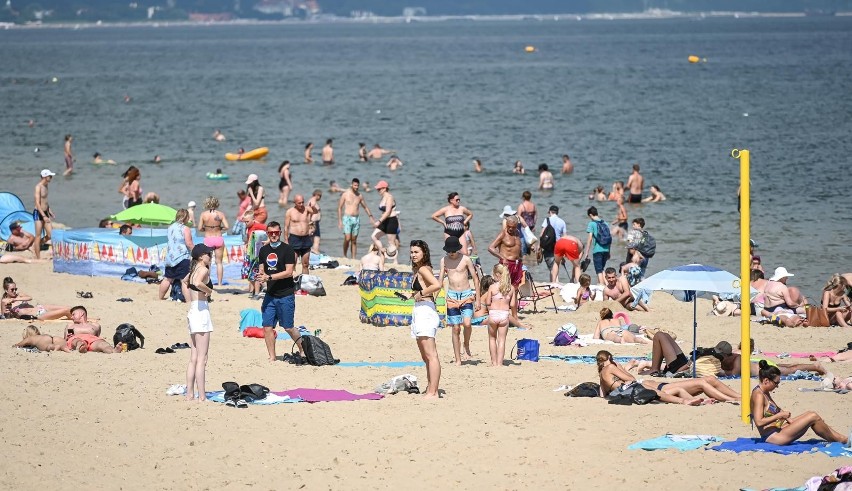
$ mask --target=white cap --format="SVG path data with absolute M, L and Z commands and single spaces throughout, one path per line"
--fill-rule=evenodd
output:
M 795 275 L 788 272 L 785 267 L 777 267 L 773 275 L 770 279 L 770 281 L 777 281 L 783 278 L 788 277 L 792 277 Z
M 258 176 L 255 174 L 250 174 L 247 179 L 245 183 L 246 184 L 250 184 L 253 182 L 258 180 Z
M 510 205 L 506 205 L 503 210 L 500 216 L 500 218 L 505 218 L 508 216 L 514 215 L 517 213 Z
M 42 178 L 50 176 L 55 176 L 56 174 L 50 170 L 48 169 L 43 169 L 40 173 L 40 174 Z
M 187 203 L 187 208 L 191 208 L 196 207 L 196 203 L 195 201 L 191 201 Z

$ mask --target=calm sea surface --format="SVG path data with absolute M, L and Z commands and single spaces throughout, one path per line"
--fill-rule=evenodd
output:
M 223 209 L 232 217 L 236 209 L 235 193 L 248 173 L 257 173 L 275 202 L 278 164 L 283 158 L 301 162 L 303 144 L 313 140 L 319 150 L 326 138 L 334 138 L 338 164 L 332 167 L 293 165 L 296 189 L 307 194 L 334 179 L 345 186 L 353 176 L 372 183 L 387 179 L 402 211 L 403 241 L 423 237 L 440 256 L 441 228 L 428 218 L 454 190 L 475 213 L 473 228 L 482 255 L 499 228 L 498 216 L 504 205 L 518 206 L 522 190 L 530 189 L 541 211 L 557 203 L 573 234 L 583 236 L 590 189 L 627 179 L 632 163 L 640 163 L 648 185 L 659 184 L 669 201 L 628 208 L 630 219 L 643 216 L 659 244 L 650 271 L 697 260 L 733 271 L 738 268 L 737 161 L 728 156 L 732 147 L 752 150 L 753 234 L 767 270 L 785 265 L 810 295 L 817 294 L 832 272 L 851 271 L 852 229 L 849 210 L 852 116 L 852 18 L 753 19 L 407 24 L 389 25 L 306 25 L 16 30 L 0 31 L 0 189 L 17 192 L 29 208 L 40 168 L 61 172 L 63 134 L 73 133 L 79 170 L 72 178 L 54 178 L 50 197 L 59 221 L 73 227 L 95 226 L 100 218 L 120 210 L 119 176 L 130 163 L 141 167 L 144 191 L 157 191 L 165 204 L 180 206 L 213 193 L 223 199 Z M 543 162 L 558 170 L 562 152 L 570 154 L 577 168 L 572 176 L 557 176 L 555 192 L 537 192 L 537 174 L 512 175 L 512 162 L 521 159 L 530 171 Z M 358 141 L 396 149 L 406 166 L 391 174 L 382 163 L 360 164 L 356 159 Z M 336 195 L 324 195 L 323 250 L 340 256 L 340 236 L 335 226 Z M 265 163 L 227 163 L 224 152 L 269 145 L 271 154 Z M 232 176 L 231 182 L 208 181 L 204 174 L 219 167 Z M 94 151 L 119 162 L 118 166 L 90 166 Z M 597 205 L 608 222 L 616 215 L 614 203 Z M 473 174 L 471 158 L 483 159 L 487 173 Z M 216 127 L 229 137 L 223 144 L 210 139 Z M 688 64 L 689 54 L 708 58 L 705 64 Z M 284 211 L 271 204 L 270 219 L 281 219 Z M 367 195 L 372 210 L 379 204 L 376 192 Z M 156 153 L 165 159 L 160 166 L 149 162 Z M 366 249 L 368 230 L 361 233 L 362 250 Z M 525 45 L 535 45 L 537 53 L 525 54 Z M 623 257 L 621 245 L 612 254 Z

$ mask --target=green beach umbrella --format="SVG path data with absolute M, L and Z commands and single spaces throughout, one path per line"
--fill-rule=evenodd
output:
M 169 225 L 175 220 L 176 210 L 168 206 L 154 203 L 146 203 L 144 204 L 136 205 L 110 217 L 111 220 L 142 225 L 157 226 Z

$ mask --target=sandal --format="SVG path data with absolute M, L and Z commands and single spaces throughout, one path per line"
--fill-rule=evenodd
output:
M 168 347 L 170 348 L 159 348 L 154 352 L 157 354 L 167 354 L 175 353 L 175 352 L 172 348 Z
M 225 405 L 228 407 L 236 407 L 236 401 L 233 399 L 229 399 L 225 401 Z
M 82 298 L 87 298 L 85 299 L 92 298 L 93 298 L 93 294 L 90 292 L 78 291 L 77 293 L 77 297 Z
M 236 407 L 242 409 L 248 408 L 248 403 L 243 399 L 237 399 L 235 405 L 236 403 Z

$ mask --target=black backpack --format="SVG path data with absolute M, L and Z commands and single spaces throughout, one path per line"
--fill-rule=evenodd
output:
M 656 241 L 648 232 L 643 230 L 642 232 L 642 236 L 637 246 L 637 249 L 640 254 L 646 258 L 651 258 L 655 255 L 656 249 Z
M 550 223 L 549 218 L 545 219 L 547 224 L 540 238 L 540 246 L 542 250 L 550 255 L 553 253 L 557 239 L 556 237 L 555 230 Z
M 128 350 L 134 350 L 140 348 L 144 348 L 144 336 L 132 324 L 125 323 L 118 326 L 113 337 L 113 345 L 117 345 L 120 343 L 126 343 Z M 137 337 L 141 342 L 137 341 Z
M 600 385 L 596 383 L 592 382 L 584 382 L 572 388 L 572 389 L 564 394 L 567 397 L 600 397 Z
M 308 364 L 314 366 L 333 365 L 338 364 L 341 360 L 333 358 L 329 345 L 316 336 L 304 335 L 300 338 L 302 341 L 302 349 Z

